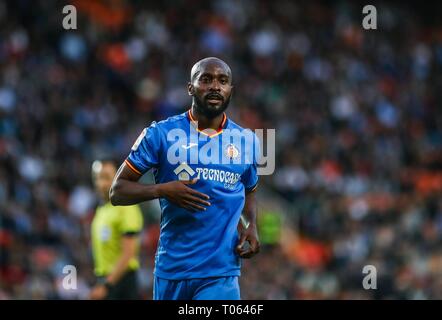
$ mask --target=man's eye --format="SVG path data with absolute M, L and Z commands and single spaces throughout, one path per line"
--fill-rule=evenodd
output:
M 205 83 L 210 82 L 210 79 L 207 77 L 203 77 L 202 76 L 201 81 Z

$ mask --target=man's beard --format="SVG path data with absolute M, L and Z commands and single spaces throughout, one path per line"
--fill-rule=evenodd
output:
M 210 105 L 205 101 L 200 99 L 196 96 L 193 96 L 194 105 L 198 114 L 204 115 L 206 117 L 211 119 L 216 117 L 223 113 L 227 108 L 230 102 L 231 95 L 223 101 L 221 105 L 217 106 L 214 106 Z

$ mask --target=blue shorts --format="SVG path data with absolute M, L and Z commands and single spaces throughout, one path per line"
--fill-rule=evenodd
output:
M 199 279 L 175 280 L 168 280 L 154 276 L 153 297 L 154 300 L 240 300 L 240 292 L 238 278 L 238 276 L 218 277 Z

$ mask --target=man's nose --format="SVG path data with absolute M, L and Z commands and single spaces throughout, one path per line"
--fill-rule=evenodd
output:
M 214 91 L 220 91 L 220 85 L 219 81 L 215 79 L 215 80 L 212 81 L 210 86 L 209 89 L 209 90 Z

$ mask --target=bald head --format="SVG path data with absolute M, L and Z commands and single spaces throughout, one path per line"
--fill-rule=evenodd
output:
M 213 67 L 217 67 L 223 69 L 224 73 L 225 73 L 231 81 L 232 77 L 232 73 L 230 68 L 227 63 L 220 59 L 215 57 L 208 57 L 201 60 L 200 60 L 194 64 L 191 70 L 191 77 L 190 79 L 192 83 L 206 68 L 210 66 Z

